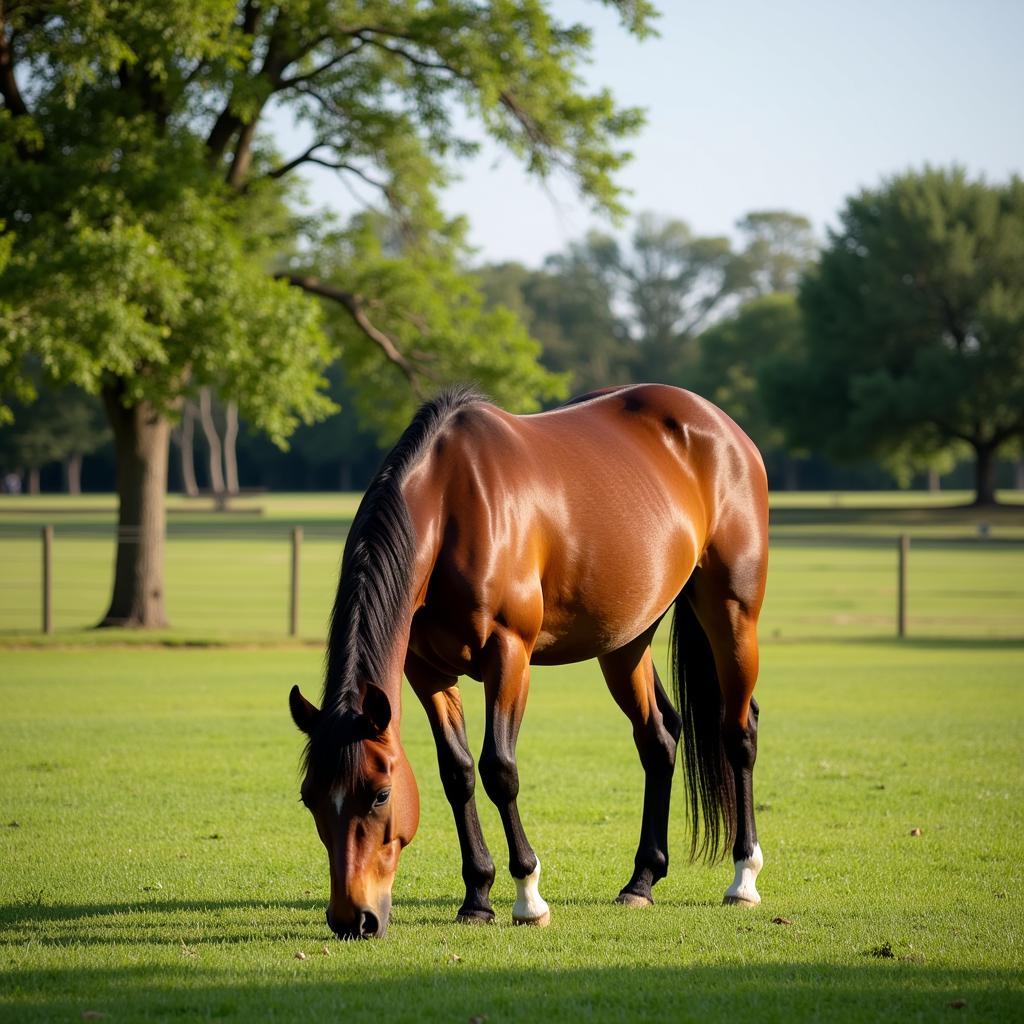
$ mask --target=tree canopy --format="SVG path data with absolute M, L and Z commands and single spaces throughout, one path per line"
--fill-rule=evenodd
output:
M 573 246 L 565 253 L 549 257 L 540 270 L 530 270 L 518 264 L 506 264 L 484 268 L 480 273 L 488 300 L 492 305 L 501 304 L 514 311 L 542 346 L 542 362 L 546 367 L 567 377 L 571 394 L 580 394 L 615 383 L 632 379 L 634 351 L 626 326 L 614 309 L 614 295 L 607 281 L 583 255 L 579 246 Z
M 698 338 L 698 358 L 688 383 L 690 387 L 726 410 L 763 450 L 783 446 L 785 439 L 776 410 L 767 404 L 764 380 L 779 362 L 787 361 L 802 350 L 802 321 L 795 296 L 781 291 L 761 296 L 746 303 L 733 315 L 712 326 Z
M 474 149 L 460 128 L 467 116 L 538 175 L 565 174 L 598 210 L 621 211 L 615 173 L 629 157 L 623 142 L 642 124 L 639 111 L 618 107 L 606 90 L 587 91 L 578 72 L 591 44 L 587 27 L 560 21 L 542 0 L 421 4 L 406 0 L 354 3 L 343 0 L 117 0 L 0 0 L 0 256 L 9 257 L 0 279 L 0 410 L 8 394 L 29 397 L 33 383 L 25 368 L 35 359 L 49 379 L 103 394 L 118 454 L 122 531 L 161 531 L 168 425 L 184 398 L 207 386 L 238 405 L 246 419 L 282 443 L 297 424 L 328 413 L 323 372 L 340 345 L 365 413 L 385 432 L 394 432 L 419 396 L 454 378 L 476 377 L 508 405 L 529 410 L 565 386 L 536 364 L 538 349 L 507 311 L 485 309 L 473 279 L 465 274 L 464 226 L 441 215 L 437 197 L 454 160 Z M 373 192 L 377 206 L 347 225 L 320 225 L 295 213 L 294 172 L 309 163 L 328 167 Z M 162 587 L 153 575 L 161 560 L 157 545 L 148 541 L 120 547 L 110 621 L 160 624 L 163 610 L 138 611 Z M 272 105 L 288 109 L 308 138 L 302 152 L 281 154 L 262 129 Z M 652 8 L 643 0 L 617 0 L 624 28 L 640 37 L 650 31 Z
M 807 277 L 799 295 L 806 325 L 804 348 L 776 368 L 774 405 L 793 443 L 817 444 L 844 458 L 875 457 L 924 461 L 957 443 L 967 443 L 975 452 L 977 497 L 979 503 L 995 501 L 994 457 L 1024 433 L 1024 181 L 1016 177 L 1003 185 L 990 185 L 956 168 L 903 174 L 849 199 L 816 268 Z

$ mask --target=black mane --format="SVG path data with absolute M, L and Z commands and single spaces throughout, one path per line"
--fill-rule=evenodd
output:
M 394 640 L 409 601 L 415 552 L 415 533 L 401 490 L 403 479 L 454 412 L 484 398 L 473 389 L 454 386 L 422 406 L 388 455 L 364 494 L 346 540 L 337 594 L 331 617 L 322 710 L 306 748 L 305 762 L 325 784 L 353 775 L 358 761 L 359 717 L 365 684 L 383 682 Z

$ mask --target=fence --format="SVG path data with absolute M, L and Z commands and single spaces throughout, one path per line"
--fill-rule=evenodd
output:
M 1024 639 L 1024 541 L 913 539 L 907 537 L 788 537 L 773 538 L 768 592 L 760 632 L 765 640 L 893 636 Z M 165 604 L 175 638 L 235 641 L 295 637 L 318 641 L 325 636 L 344 540 L 344 529 L 315 523 L 295 527 L 254 522 L 220 527 L 180 524 L 169 526 L 166 545 Z M 98 621 L 106 606 L 113 572 L 114 546 L 110 526 L 97 524 L 50 527 L 6 527 L 0 531 L 0 637 L 84 629 Z

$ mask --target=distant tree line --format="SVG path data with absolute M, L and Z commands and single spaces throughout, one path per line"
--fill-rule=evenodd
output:
M 515 263 L 485 265 L 474 272 L 487 308 L 512 315 L 540 345 L 540 363 L 576 395 L 615 382 L 661 381 L 691 388 L 726 409 L 760 445 L 774 488 L 887 487 L 916 480 L 936 486 L 940 475 L 956 469 L 958 486 L 973 485 L 978 503 L 994 501 L 1000 458 L 1003 484 L 1022 486 L 1021 440 L 1024 427 L 1024 189 L 1017 178 L 1002 187 L 969 180 L 961 169 L 900 175 L 847 201 L 838 227 L 820 244 L 805 217 L 785 211 L 752 211 L 736 225 L 735 238 L 698 236 L 682 221 L 645 214 L 636 218 L 626 241 L 596 232 L 532 269 Z M 273 446 L 208 385 L 183 403 L 173 434 L 172 487 L 227 497 L 246 486 L 296 490 L 355 489 L 365 485 L 398 426 L 397 419 L 366 414 L 382 385 L 337 360 L 326 369 L 327 394 L 339 411 L 320 422 L 296 429 L 287 452 Z M 0 465 L 33 490 L 46 466 L 61 463 L 65 488 L 79 489 L 83 456 L 91 456 L 88 486 L 105 490 L 113 484 L 113 458 L 98 402 L 78 389 L 49 390 L 16 411 L 14 424 L 0 430 Z M 52 468 L 47 475 L 55 487 L 61 477 Z

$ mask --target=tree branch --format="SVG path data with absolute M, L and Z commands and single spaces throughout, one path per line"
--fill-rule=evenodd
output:
M 331 169 L 346 171 L 358 177 L 364 182 L 381 191 L 385 197 L 391 200 L 391 191 L 389 186 L 384 182 L 376 180 L 360 168 L 345 161 L 332 161 L 315 155 L 315 151 L 330 144 L 323 141 L 316 141 L 302 153 L 279 167 L 267 172 L 265 176 L 274 179 L 282 177 L 302 164 L 311 163 Z
M 229 186 L 237 190 L 242 189 L 251 164 L 252 156 L 252 142 L 255 136 L 257 122 L 262 111 L 262 107 L 253 120 L 242 125 L 236 145 L 234 156 L 231 162 L 226 179 Z
M 303 275 L 295 275 L 284 273 L 275 276 L 307 292 L 336 302 L 343 306 L 356 324 L 368 338 L 380 347 L 386 358 L 404 374 L 417 398 L 422 396 L 419 376 L 414 368 L 400 351 L 391 337 L 373 324 L 367 315 L 358 296 L 329 284 L 316 277 Z
M 553 152 L 554 148 L 549 137 L 545 134 L 542 128 L 519 102 L 513 94 L 507 90 L 502 90 L 499 98 L 502 105 L 512 116 L 524 131 L 531 144 L 538 148 Z
M 313 156 L 314 151 L 325 144 L 320 141 L 316 141 L 304 151 L 284 164 L 267 172 L 266 177 L 277 179 L 287 174 L 302 164 L 308 162 L 321 162 Z
M 375 29 L 360 29 L 350 33 L 353 37 L 393 55 L 401 57 L 416 66 L 426 70 L 432 70 L 445 71 L 459 78 L 472 84 L 473 80 L 470 75 L 443 61 L 433 61 L 417 56 L 404 47 L 395 45 L 390 45 L 370 35 L 366 35 L 367 32 L 379 32 L 383 34 L 390 34 L 383 30 Z
M 931 416 L 931 422 L 942 432 L 948 436 L 954 438 L 961 440 L 973 447 L 980 441 L 978 437 L 956 429 L 952 424 L 939 416 Z
M 311 80 L 323 74 L 360 50 L 366 41 L 359 37 L 359 43 L 330 59 L 325 61 L 308 72 L 281 79 L 279 85 L 282 90 Z

